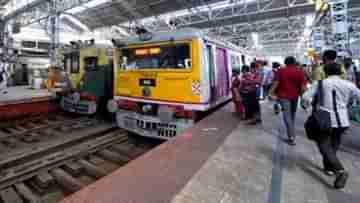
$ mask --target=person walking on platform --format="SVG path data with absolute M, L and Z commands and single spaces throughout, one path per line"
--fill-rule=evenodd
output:
M 241 100 L 240 91 L 240 70 L 233 70 L 232 80 L 232 84 L 231 88 L 232 92 L 232 99 L 234 104 L 236 115 L 242 118 L 243 118 L 245 112 L 244 111 L 244 107 Z
M 251 70 L 249 66 L 244 65 L 242 69 L 243 73 L 240 82 L 240 92 L 244 107 L 245 107 L 245 119 L 249 121 L 248 125 L 249 124 L 255 125 L 259 123 L 261 123 L 260 104 L 257 95 L 257 89 L 261 83 L 261 79 L 260 75 L 256 72 L 256 64 L 252 62 L 251 66 Z
M 277 72 L 280 68 L 281 64 L 278 62 L 273 62 L 272 67 L 273 75 L 275 76 Z
M 337 152 L 341 143 L 342 136 L 346 130 L 350 127 L 350 123 L 347 105 L 351 99 L 355 99 L 360 101 L 360 91 L 354 83 L 341 78 L 342 71 L 340 65 L 335 63 L 324 65 L 324 71 L 327 77 L 327 79 L 322 80 L 320 88 L 319 89 L 320 82 L 315 82 L 303 95 L 301 104 L 305 109 L 309 107 L 313 101 L 313 98 L 321 92 L 320 98 L 315 99 L 315 105 L 313 102 L 313 106 L 318 108 L 312 110 L 314 112 L 320 109 L 329 112 L 329 123 L 330 129 L 326 130 L 315 130 L 318 132 L 311 132 L 315 137 L 314 141 L 316 142 L 323 159 L 323 168 L 326 175 L 336 175 L 336 178 L 334 182 L 334 187 L 338 189 L 344 188 L 349 175 L 348 174 L 337 156 Z
M 353 63 L 351 58 L 345 58 L 344 61 L 344 66 L 347 73 L 347 77 L 346 79 L 354 83 L 355 84 L 357 84 L 356 72 L 357 72 L 356 68 Z
M 326 75 L 324 71 L 324 65 L 325 65 L 327 64 L 331 64 L 336 63 L 337 56 L 337 52 L 334 50 L 328 50 L 324 51 L 322 59 L 323 61 L 323 65 L 317 65 L 313 66 L 312 73 L 312 81 L 317 81 L 322 80 L 326 78 Z M 341 66 L 341 76 L 344 80 L 345 79 L 347 78 L 347 74 L 344 66 Z
M 306 64 L 302 64 L 301 67 L 304 72 L 306 82 L 309 84 L 310 84 L 312 83 L 311 74 L 310 74 L 308 66 Z
M 300 95 L 306 88 L 306 82 L 304 72 L 303 70 L 296 66 L 296 58 L 290 56 L 285 59 L 285 67 L 278 70 L 278 71 L 275 77 L 273 85 L 270 91 L 270 96 L 272 99 L 277 100 L 280 104 L 283 112 L 284 120 L 286 127 L 287 131 L 287 135 L 289 139 L 289 144 L 295 145 L 295 120 L 298 103 L 298 99 Z
M 274 77 L 272 68 L 269 66 L 267 61 L 266 61 L 262 64 L 264 65 L 262 71 L 263 72 L 262 75 L 262 99 L 266 99 L 266 97 L 267 97 L 272 84 L 273 80 Z

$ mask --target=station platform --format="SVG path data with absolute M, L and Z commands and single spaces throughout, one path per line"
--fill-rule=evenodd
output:
M 46 89 L 42 89 L 38 90 L 32 89 L 28 86 L 16 86 L 12 87 L 8 87 L 0 92 L 0 120 L 5 120 L 23 116 L 26 114 L 40 113 L 44 113 L 53 111 L 57 109 L 57 105 L 53 104 L 52 102 L 55 98 L 56 92 L 60 90 L 54 90 L 54 92 L 50 92 Z
M 82 190 L 64 199 L 61 203 L 169 203 L 281 203 L 360 203 L 360 127 L 356 125 L 345 135 L 342 147 L 339 155 L 350 174 L 347 186 L 342 190 L 332 189 L 333 177 L 325 176 L 321 170 L 321 157 L 314 143 L 306 139 L 302 125 L 307 115 L 300 109 L 297 121 L 297 146 L 290 146 L 284 141 L 286 137 L 280 116 L 273 114 L 271 103 L 264 103 L 262 107 L 263 115 L 263 124 L 258 126 L 249 126 L 244 124 L 234 115 L 231 104 L 229 104 L 198 123 L 197 125 L 126 165 L 113 173 L 86 187 Z

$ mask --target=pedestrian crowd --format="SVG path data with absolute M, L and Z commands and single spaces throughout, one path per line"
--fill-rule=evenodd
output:
M 297 62 L 296 58 L 291 56 L 285 58 L 283 66 L 277 62 L 272 63 L 272 67 L 268 66 L 268 62 L 253 61 L 250 66 L 244 65 L 241 70 L 236 72 L 233 77 L 232 89 L 234 102 L 238 115 L 250 125 L 256 125 L 262 122 L 261 116 L 260 101 L 269 98 L 274 104 L 274 110 L 277 115 L 282 111 L 282 115 L 286 129 L 289 144 L 295 146 L 296 142 L 295 124 L 297 108 L 300 106 L 305 110 L 310 113 L 304 125 L 306 136 L 316 144 L 323 159 L 323 170 L 326 175 L 335 176 L 334 188 L 340 189 L 345 187 L 348 177 L 348 173 L 337 156 L 337 152 L 340 146 L 343 135 L 351 126 L 349 115 L 349 107 L 352 102 L 360 102 L 360 76 L 359 71 L 350 58 L 339 59 L 335 50 L 328 50 L 323 53 L 322 59 L 322 63 L 310 65 L 305 64 L 301 65 Z

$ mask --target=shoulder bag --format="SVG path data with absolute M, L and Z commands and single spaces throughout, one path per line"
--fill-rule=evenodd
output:
M 315 140 L 320 139 L 321 135 L 325 135 L 331 132 L 332 128 L 331 118 L 331 114 L 329 111 L 323 110 L 318 106 L 324 106 L 324 96 L 323 92 L 324 90 L 323 86 L 323 82 L 324 81 L 320 80 L 318 86 L 317 93 L 314 98 L 313 107 L 313 111 L 311 115 L 310 115 L 305 123 L 305 129 L 307 137 L 311 140 Z M 339 115 L 337 109 L 336 96 L 336 92 L 334 89 L 332 93 L 333 104 L 334 110 L 339 127 L 341 127 L 341 125 Z

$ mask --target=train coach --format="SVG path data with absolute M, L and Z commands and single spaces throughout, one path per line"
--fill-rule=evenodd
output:
M 138 36 L 120 40 L 112 40 L 115 46 L 114 53 L 114 98 L 108 102 L 108 111 L 115 113 L 118 126 L 136 134 L 143 136 L 164 139 L 172 138 L 199 120 L 205 113 L 229 100 L 231 96 L 230 87 L 232 70 L 235 66 L 239 67 L 241 62 L 246 57 L 243 51 L 233 45 L 210 39 L 199 30 L 193 29 L 182 29 L 178 30 L 156 33 L 143 33 Z
M 61 100 L 61 107 L 66 111 L 79 114 L 90 115 L 97 113 L 104 114 L 106 111 L 106 105 L 108 100 L 112 98 L 113 78 L 113 59 L 112 52 L 113 48 L 109 45 L 100 45 L 93 42 L 85 44 L 73 44 L 71 48 L 64 53 L 64 69 L 67 73 L 72 85 L 72 91 L 64 95 Z

